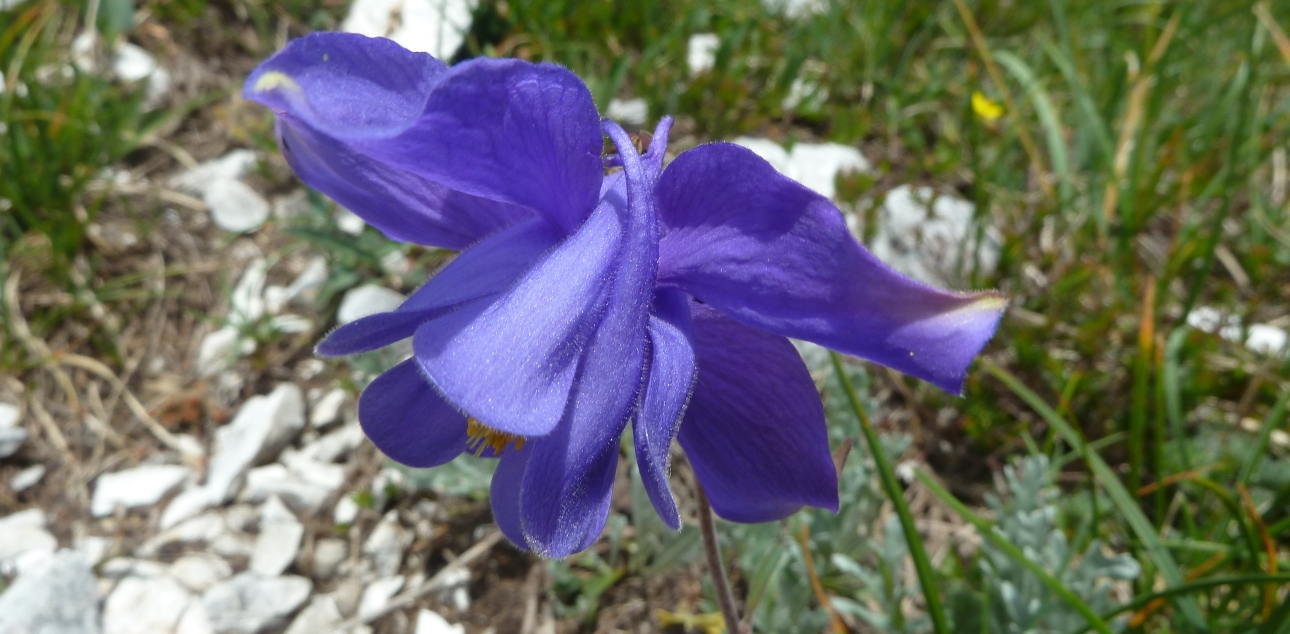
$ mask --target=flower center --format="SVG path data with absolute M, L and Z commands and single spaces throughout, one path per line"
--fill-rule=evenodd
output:
M 507 446 L 513 442 L 517 451 L 522 448 L 526 440 L 523 436 L 496 430 L 486 426 L 473 417 L 468 417 L 468 438 L 467 447 L 478 458 L 486 448 L 490 448 L 495 455 L 501 453 Z

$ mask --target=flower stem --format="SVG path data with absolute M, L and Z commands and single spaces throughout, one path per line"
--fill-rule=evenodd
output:
M 924 595 L 926 607 L 936 634 L 948 634 L 949 628 L 940 600 L 933 570 L 914 520 L 892 466 L 879 441 L 876 431 L 869 419 L 842 364 L 841 357 L 835 352 L 830 352 L 836 375 L 857 416 L 880 478 L 883 489 L 894 506 L 903 529 L 911 557 L 914 563 Z
M 712 511 L 702 486 L 696 482 L 696 494 L 698 519 L 707 561 L 715 592 L 726 626 L 727 634 L 742 634 L 739 617 L 724 568 L 716 534 Z

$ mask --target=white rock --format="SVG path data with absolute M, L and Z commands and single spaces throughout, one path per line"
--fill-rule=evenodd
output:
M 78 552 L 64 550 L 45 558 L 42 562 L 23 572 L 0 597 L 0 632 L 7 634 L 99 634 L 99 590 L 90 566 Z
M 346 233 L 356 236 L 361 235 L 367 223 L 358 215 L 342 207 L 338 207 L 335 213 L 334 218 L 337 228 Z
M 254 551 L 254 540 L 245 534 L 228 532 L 220 535 L 210 542 L 209 547 L 211 552 L 222 557 L 231 558 L 251 557 Z
M 378 578 L 392 577 L 398 570 L 405 551 L 411 542 L 412 536 L 398 523 L 397 512 L 391 510 L 375 528 L 364 544 L 362 550 L 363 554 L 369 557 Z
M 216 504 L 210 488 L 203 486 L 186 489 L 175 497 L 167 506 L 160 519 L 160 529 L 167 530 L 186 520 L 193 518 L 203 511 Z
M 973 226 L 974 204 L 951 196 L 935 196 L 935 192 L 927 187 L 913 188 L 903 184 L 888 192 L 879 219 L 879 225 L 872 247 L 873 253 L 896 270 L 926 283 L 941 286 L 952 285 L 961 273 L 972 269 L 970 260 L 975 252 L 979 257 L 981 270 L 990 271 L 997 265 L 1001 236 L 994 227 L 987 227 L 983 243 L 976 249 L 976 232 Z
M 342 325 L 373 314 L 392 311 L 399 307 L 405 300 L 404 296 L 393 290 L 374 284 L 367 284 L 350 289 L 344 296 L 337 313 L 337 322 Z
M 175 634 L 216 634 L 205 608 L 204 603 L 198 598 L 190 602 L 175 630 Z
M 351 6 L 349 14 L 342 24 L 341 30 L 376 37 L 386 37 L 413 51 L 425 52 L 447 61 L 456 53 L 471 25 L 476 0 L 356 0 Z
M 470 607 L 470 599 L 468 585 L 471 579 L 471 572 L 465 568 L 455 568 L 447 573 L 443 579 L 444 590 L 440 594 L 446 601 L 450 603 L 459 611 L 464 611 Z
M 223 558 L 201 552 L 182 556 L 169 566 L 168 574 L 189 590 L 196 593 L 203 593 L 216 584 L 229 578 L 234 574 L 231 567 Z
M 80 553 L 91 566 L 101 564 L 107 556 L 111 547 L 111 540 L 104 537 L 90 535 L 82 537 L 75 542 L 75 550 Z
M 17 427 L 20 423 L 21 411 L 18 406 L 7 403 L 0 402 L 0 429 L 5 429 Z
M 165 526 L 166 517 L 163 513 L 163 531 L 146 542 L 140 548 L 139 555 L 152 556 L 166 546 L 177 543 L 208 543 L 229 531 L 223 515 L 218 512 L 210 512 L 196 517 L 186 518 L 183 522 Z M 193 489 L 180 496 L 181 497 L 194 490 L 205 493 L 205 489 Z M 179 502 L 180 498 L 170 503 L 172 508 Z
M 1191 327 L 1212 334 L 1216 334 L 1225 340 L 1237 343 L 1242 343 L 1249 349 L 1257 353 L 1273 356 L 1281 354 L 1287 350 L 1287 343 L 1290 337 L 1285 330 L 1268 324 L 1252 324 L 1247 332 L 1243 332 L 1240 318 L 1234 314 L 1225 314 L 1214 307 L 1200 306 L 1191 311 L 1187 317 L 1187 324 Z
M 359 618 L 374 616 L 387 606 L 391 598 L 403 587 L 405 579 L 401 576 L 394 576 L 377 580 L 371 583 L 365 588 L 359 603 L 358 612 Z
M 319 506 L 343 481 L 343 467 L 339 468 L 341 476 L 333 487 L 319 482 L 321 477 L 315 479 L 280 464 L 271 464 L 251 470 L 247 475 L 246 485 L 240 499 L 247 502 L 256 503 L 267 499 L 271 496 L 278 496 L 291 507 L 302 512 L 307 512 Z M 337 465 L 317 465 L 321 467 L 340 467 Z M 322 474 L 309 474 L 317 477 Z
M 323 429 L 339 421 L 341 408 L 344 404 L 349 394 L 343 389 L 338 387 L 329 391 L 321 397 L 313 407 L 310 413 L 310 424 L 317 429 Z
M 104 517 L 113 513 L 118 504 L 128 509 L 152 505 L 196 474 L 187 467 L 175 465 L 148 465 L 113 473 L 103 474 L 97 479 L 91 505 L 91 514 L 96 517 Z
M 47 522 L 47 518 L 42 510 L 38 508 L 31 508 L 8 515 L 0 519 L 0 536 L 4 535 L 6 531 L 25 527 L 44 528 Z M 4 541 L 0 538 L 0 542 Z
M 451 624 L 443 617 L 437 613 L 427 609 L 421 609 L 418 615 L 416 625 L 415 634 L 465 634 L 466 631 L 463 625 L 457 624 Z
M 333 464 L 316 461 L 303 456 L 298 452 L 288 450 L 283 452 L 281 462 L 286 465 L 290 473 L 309 483 L 325 489 L 330 493 L 344 484 L 345 478 L 345 469 L 343 465 Z
M 716 53 L 720 46 L 720 37 L 714 33 L 698 33 L 690 36 L 687 45 L 687 65 L 691 75 L 697 75 L 712 69 L 715 63 Z
M 307 318 L 293 314 L 281 314 L 273 317 L 270 321 L 271 328 L 281 333 L 288 334 L 295 334 L 307 332 L 313 329 L 313 322 Z
M 105 602 L 103 617 L 103 634 L 170 634 L 174 632 L 193 598 L 189 593 L 174 580 L 165 576 L 147 578 L 127 577 L 120 581 Z
M 328 270 L 326 262 L 322 257 L 314 257 L 296 279 L 287 287 L 270 286 L 265 289 L 264 296 L 266 308 L 270 314 L 276 314 L 288 303 L 300 297 L 308 291 L 316 290 L 326 282 Z
M 793 173 L 791 177 L 826 198 L 833 199 L 836 193 L 835 184 L 837 175 L 848 173 L 865 173 L 871 170 L 870 164 L 857 148 L 834 143 L 815 144 L 809 143 L 797 143 L 789 154 Z
M 271 206 L 259 193 L 241 181 L 232 179 L 220 179 L 211 183 L 203 193 L 203 200 L 210 210 L 211 218 L 217 226 L 227 231 L 237 233 L 249 232 L 258 228 L 267 220 L 271 212 Z
M 1250 350 L 1267 355 L 1278 355 L 1286 352 L 1288 335 L 1285 330 L 1266 324 L 1255 324 L 1250 326 L 1245 344 Z
M 188 192 L 201 195 L 216 181 L 240 179 L 256 165 L 257 159 L 255 152 L 244 148 L 232 151 L 217 159 L 205 162 L 171 179 L 171 186 Z
M 834 143 L 815 144 L 798 142 L 789 153 L 778 144 L 767 139 L 748 137 L 738 137 L 733 142 L 750 150 L 771 164 L 780 173 L 804 185 L 823 196 L 832 199 L 836 193 L 836 177 L 842 173 L 871 171 L 871 166 L 862 154 L 855 148 Z
M 315 541 L 313 556 L 313 576 L 317 579 L 328 579 L 334 576 L 348 556 L 348 545 L 346 541 L 338 538 L 323 538 Z
M 10 515 L 0 519 L 0 574 L 10 574 L 30 569 L 49 557 L 58 549 L 58 540 L 45 529 L 46 520 L 43 512 L 39 509 L 27 509 Z
M 200 377 L 208 377 L 220 373 L 229 367 L 231 361 L 237 356 L 239 349 L 240 332 L 235 326 L 224 326 L 206 335 L 199 345 L 197 359 L 195 364 L 197 372 Z
M 215 431 L 217 448 L 210 462 L 206 485 L 213 503 L 219 504 L 228 500 L 234 493 L 233 485 L 254 463 L 271 458 L 304 427 L 304 400 L 300 390 L 294 383 L 282 383 L 267 395 L 252 397 L 245 402 L 232 422 Z
M 389 252 L 380 258 L 380 262 L 382 271 L 389 275 L 397 277 L 408 273 L 411 269 L 411 263 L 407 255 L 400 250 L 397 249 Z
M 641 97 L 628 100 L 622 100 L 615 98 L 608 103 L 605 116 L 625 124 L 635 126 L 643 125 L 648 119 L 649 110 L 647 101 Z
M 28 437 L 28 433 L 25 429 L 17 427 L 0 428 L 0 458 L 4 458 L 12 455 L 17 452 Z
M 270 496 L 263 508 L 260 529 L 249 566 L 250 570 L 264 576 L 270 577 L 282 574 L 294 561 L 299 551 L 304 534 L 304 528 L 292 513 L 276 496 Z
M 157 70 L 158 65 L 155 59 L 144 49 L 128 42 L 123 42 L 116 49 L 113 59 L 113 69 L 119 78 L 128 81 L 137 81 L 147 77 Z
M 353 523 L 360 512 L 360 508 L 357 503 L 353 500 L 352 496 L 347 495 L 341 497 L 336 504 L 333 514 L 333 522 L 337 525 L 349 525 Z
M 246 571 L 214 586 L 202 596 L 202 601 L 215 631 L 221 634 L 256 634 L 272 627 L 280 627 L 308 598 L 313 585 L 304 577 L 292 576 L 266 578 Z
M 762 4 L 767 10 L 778 13 L 782 11 L 788 18 L 799 19 L 823 13 L 829 8 L 829 0 L 762 0 Z
M 118 78 L 128 82 L 147 80 L 146 102 L 149 106 L 159 100 L 169 88 L 170 82 L 169 73 L 158 65 L 152 55 L 142 48 L 127 42 L 122 42 L 117 47 L 113 56 L 113 69 Z
M 118 557 L 109 560 L 99 567 L 99 574 L 106 579 L 122 580 L 126 578 L 151 578 L 164 576 L 166 572 L 166 567 L 155 561 L 125 557 Z
M 251 324 L 264 315 L 266 307 L 263 297 L 264 286 L 267 278 L 268 266 L 267 261 L 261 257 L 256 257 L 249 263 L 240 280 L 231 293 L 229 321 L 234 325 Z
M 286 630 L 285 634 L 320 634 L 330 632 L 343 618 L 336 603 L 335 599 L 327 595 L 316 595 L 293 621 L 290 627 Z
M 299 452 L 302 457 L 322 463 L 338 462 L 344 459 L 360 445 L 365 437 L 360 424 L 355 421 L 344 426 L 306 445 Z

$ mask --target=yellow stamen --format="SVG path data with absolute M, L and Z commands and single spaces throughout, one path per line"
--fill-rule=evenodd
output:
M 486 448 L 491 448 L 494 454 L 500 454 L 507 446 L 513 442 L 517 451 L 523 448 L 526 439 L 522 436 L 496 430 L 486 426 L 473 417 L 468 417 L 468 450 L 472 451 L 476 457 L 480 457 Z

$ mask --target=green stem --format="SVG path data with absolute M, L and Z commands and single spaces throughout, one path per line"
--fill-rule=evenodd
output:
M 860 422 L 861 428 L 874 460 L 884 491 L 895 507 L 916 569 L 934 631 L 938 634 L 946 634 L 950 632 L 936 586 L 934 572 L 914 520 L 892 466 L 879 442 L 878 437 L 844 369 L 841 357 L 835 352 L 830 352 L 836 375 Z
M 1102 615 L 1102 619 L 1109 620 L 1120 614 L 1138 609 L 1156 600 L 1170 598 L 1220 586 L 1257 585 L 1280 582 L 1290 582 L 1290 573 L 1268 574 L 1267 573 L 1208 578 L 1186 583 L 1148 594 L 1139 595 L 1132 600 Z M 1086 627 L 1070 634 L 1081 634 L 1090 628 Z
M 935 495 L 961 517 L 976 528 L 979 534 L 996 548 L 1031 572 L 1047 587 L 1070 606 L 1084 617 L 1089 627 L 1103 634 L 1112 634 L 1110 627 L 1077 595 L 1065 587 L 1063 583 L 994 530 L 994 524 L 980 517 L 941 486 L 921 469 L 915 472 L 917 478 Z

